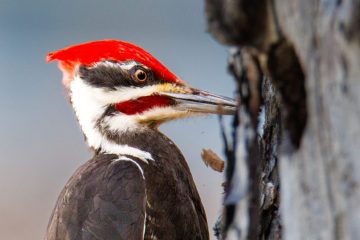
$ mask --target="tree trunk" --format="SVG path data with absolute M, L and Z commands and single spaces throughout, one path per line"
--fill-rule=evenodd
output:
M 225 205 L 220 239 L 358 239 L 360 235 L 360 187 L 360 114 L 360 30 L 360 0 L 291 1 L 267 0 L 206 0 L 206 9 L 209 31 L 222 43 L 233 46 L 229 63 L 229 68 L 237 83 L 237 91 L 240 104 L 234 122 L 234 129 L 231 143 L 226 142 L 226 153 L 228 160 L 226 171 L 227 185 L 224 201 Z

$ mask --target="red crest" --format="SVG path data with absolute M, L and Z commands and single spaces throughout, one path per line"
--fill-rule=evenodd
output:
M 90 66 L 100 61 L 105 60 L 121 61 L 134 60 L 150 68 L 154 72 L 155 76 L 163 79 L 166 81 L 172 82 L 180 84 L 184 84 L 184 82 L 171 72 L 160 62 L 149 53 L 143 49 L 133 44 L 127 42 L 115 40 L 101 40 L 97 41 L 89 42 L 65 48 L 48 54 L 47 57 L 47 61 L 50 62 L 55 60 L 59 60 L 59 67 L 63 73 L 63 81 L 66 86 L 68 86 L 70 82 L 74 77 L 76 67 L 81 64 Z

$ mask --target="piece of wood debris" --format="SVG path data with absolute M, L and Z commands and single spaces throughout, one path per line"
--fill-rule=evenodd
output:
M 220 172 L 222 172 L 224 169 L 224 161 L 215 153 L 210 149 L 203 149 L 201 155 L 202 159 L 206 166 L 210 166 L 213 170 Z

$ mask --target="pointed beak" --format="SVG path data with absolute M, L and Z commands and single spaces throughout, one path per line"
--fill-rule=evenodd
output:
M 173 108 L 177 110 L 193 112 L 195 113 L 212 114 L 231 115 L 235 113 L 237 104 L 236 101 L 230 98 L 213 94 L 208 92 L 192 88 L 184 87 L 180 87 L 178 86 L 173 89 L 169 89 L 170 91 L 163 91 L 159 92 L 160 95 L 170 97 L 174 102 Z

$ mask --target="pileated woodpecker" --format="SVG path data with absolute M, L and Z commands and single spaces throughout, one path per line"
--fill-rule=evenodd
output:
M 207 223 L 205 212 L 188 166 L 181 152 L 171 140 L 157 130 L 161 123 L 171 120 L 191 116 L 211 113 L 222 114 L 232 114 L 235 110 L 235 103 L 232 99 L 219 96 L 190 87 L 151 55 L 141 48 L 130 43 L 114 40 L 101 40 L 73 46 L 48 54 L 47 61 L 59 60 L 59 66 L 63 73 L 63 83 L 69 91 L 70 100 L 88 144 L 94 151 L 94 157 L 79 168 L 70 179 L 59 196 L 47 229 L 46 240 L 110 240 L 115 239 L 119 240 L 156 239 L 164 240 L 177 239 L 209 239 Z

